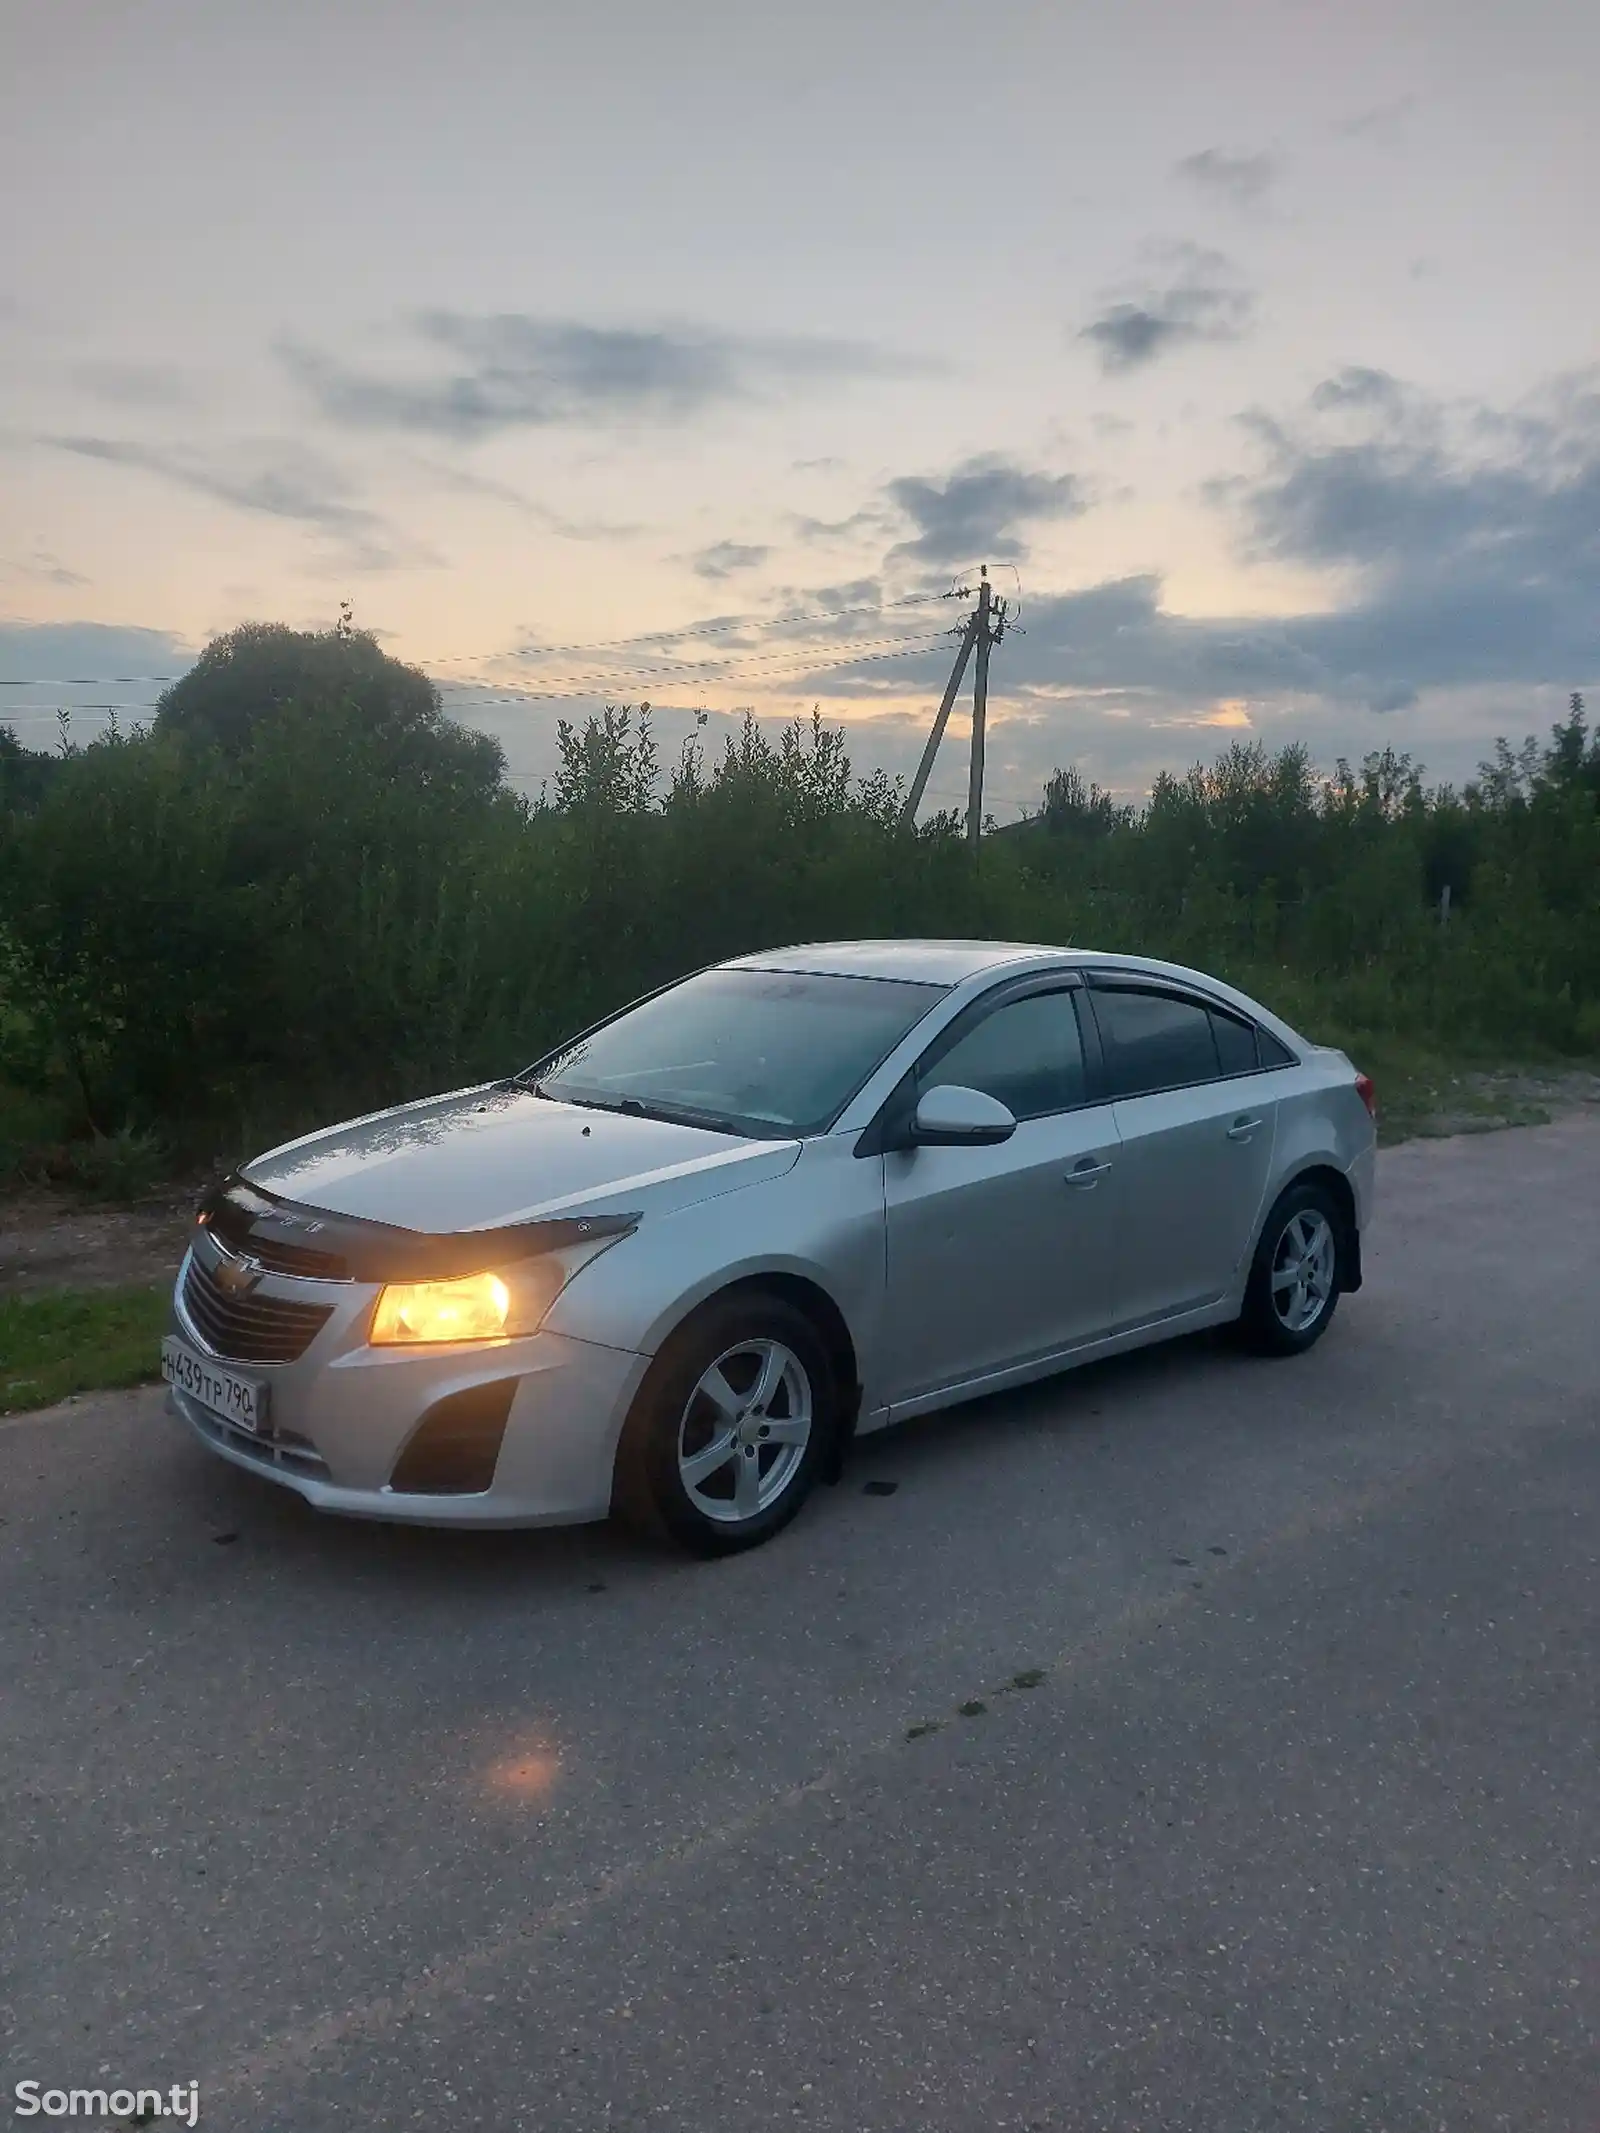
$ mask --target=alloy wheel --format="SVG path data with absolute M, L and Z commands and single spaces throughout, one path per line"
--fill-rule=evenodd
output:
M 1274 1254 L 1270 1287 L 1274 1313 L 1287 1332 L 1299 1335 L 1311 1330 L 1327 1309 L 1334 1290 L 1337 1254 L 1333 1228 L 1326 1215 L 1313 1206 L 1296 1211 L 1282 1231 Z
M 677 1446 L 679 1472 L 686 1495 L 703 1515 L 722 1524 L 738 1524 L 766 1512 L 784 1493 L 801 1467 L 813 1428 L 814 1408 L 811 1380 L 796 1353 L 771 1338 L 751 1338 L 723 1352 L 701 1375 L 688 1399 L 679 1424 Z

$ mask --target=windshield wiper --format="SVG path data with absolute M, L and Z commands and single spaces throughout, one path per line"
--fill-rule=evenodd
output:
M 608 1098 L 565 1094 L 547 1089 L 541 1084 L 534 1084 L 533 1093 L 550 1100 L 610 1113 L 639 1117 L 738 1135 L 741 1130 L 725 1117 L 686 1106 L 644 1100 L 631 1096 Z

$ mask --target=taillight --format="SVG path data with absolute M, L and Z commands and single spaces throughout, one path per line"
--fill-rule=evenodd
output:
M 1355 1085 L 1357 1092 L 1371 1116 L 1376 1119 L 1376 1095 L 1374 1083 L 1366 1074 L 1357 1073 Z

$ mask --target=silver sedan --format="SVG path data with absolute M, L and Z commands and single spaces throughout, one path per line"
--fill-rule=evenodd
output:
M 1264 1007 L 1201 973 L 1137 957 L 1008 944 L 901 940 L 802 947 L 748 956 L 689 976 L 591 1029 L 511 1079 L 409 1104 L 300 1139 L 250 1162 L 206 1201 L 181 1268 L 162 1362 L 175 1410 L 209 1449 L 333 1512 L 442 1525 L 514 1526 L 582 1522 L 615 1513 L 704 1554 L 766 1541 L 839 1466 L 853 1436 L 1111 1354 L 1227 1322 L 1267 1354 L 1298 1354 L 1325 1334 L 1342 1292 L 1357 1290 L 1374 1185 L 1374 1091 L 1343 1053 L 1309 1043 Z

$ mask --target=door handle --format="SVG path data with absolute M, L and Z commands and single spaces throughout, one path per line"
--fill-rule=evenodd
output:
M 1240 1117 L 1228 1128 L 1227 1136 L 1230 1140 L 1244 1142 L 1262 1125 L 1261 1117 Z
M 1064 1174 L 1065 1182 L 1079 1189 L 1093 1189 L 1100 1177 L 1112 1167 L 1109 1161 L 1096 1162 L 1086 1159 Z

